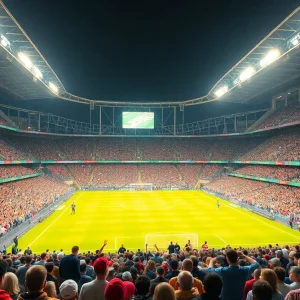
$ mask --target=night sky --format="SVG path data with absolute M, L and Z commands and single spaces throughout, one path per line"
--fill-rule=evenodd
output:
M 173 101 L 190 99 L 205 95 L 217 80 L 299 5 L 299 0 L 253 0 L 249 1 L 225 0 L 214 1 L 188 0 L 183 1 L 117 0 L 100 1 L 82 0 L 6 0 L 5 3 L 56 72 L 69 92 L 88 98 L 95 99 L 137 101 Z M 247 111 L 252 105 L 234 107 L 228 104 L 213 108 L 213 113 L 218 115 L 237 110 Z M 209 115 L 213 105 L 205 105 L 200 110 L 201 114 Z M 41 103 L 30 102 L 29 106 L 42 107 Z M 60 110 L 64 110 L 65 104 L 57 102 Z M 45 100 L 44 111 L 51 107 Z M 77 108 L 73 105 L 75 113 Z

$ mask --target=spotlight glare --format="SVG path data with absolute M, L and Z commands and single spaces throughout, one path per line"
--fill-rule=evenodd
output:
M 7 47 L 9 45 L 9 41 L 7 39 L 4 35 L 1 35 L 1 44 L 3 47 Z
M 22 52 L 20 52 L 19 51 L 18 56 L 21 62 L 26 68 L 31 69 L 33 64 L 32 63 L 28 56 Z
M 5 47 L 7 47 L 8 43 L 5 39 L 1 39 L 1 45 Z
M 297 46 L 299 43 L 299 42 L 298 38 L 296 38 L 293 40 L 292 41 L 293 46 Z
M 215 93 L 215 94 L 218 98 L 222 96 L 228 92 L 228 86 L 223 86 L 222 88 L 218 89 Z
M 38 79 L 42 79 L 43 77 L 43 76 L 40 70 L 35 66 L 33 66 L 33 70 L 34 76 Z
M 269 51 L 266 55 L 260 62 L 261 67 L 264 67 L 270 64 L 276 60 L 280 55 L 280 51 L 277 49 L 273 49 Z
M 242 82 L 250 78 L 255 72 L 255 71 L 253 67 L 249 67 L 247 68 L 241 73 L 239 77 Z
M 51 82 L 49 82 L 49 87 L 56 95 L 58 92 L 58 87 L 54 84 Z

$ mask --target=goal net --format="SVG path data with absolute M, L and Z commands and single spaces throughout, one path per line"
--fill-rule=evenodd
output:
M 153 189 L 153 184 L 151 183 L 133 183 L 129 184 L 129 190 L 132 191 L 152 191 Z

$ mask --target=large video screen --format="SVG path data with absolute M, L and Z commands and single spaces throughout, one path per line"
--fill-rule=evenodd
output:
M 152 112 L 122 112 L 122 126 L 125 130 L 127 128 L 136 129 L 153 129 L 154 127 L 154 113 Z

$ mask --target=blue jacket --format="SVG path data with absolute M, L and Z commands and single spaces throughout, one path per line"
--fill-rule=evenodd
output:
M 78 283 L 81 277 L 80 272 L 80 260 L 75 255 L 71 254 L 72 255 L 65 256 L 61 261 L 59 269 L 59 273 L 62 280 L 63 281 L 70 279 L 71 279 Z
M 223 282 L 223 287 L 221 295 L 222 300 L 244 300 L 244 291 L 245 283 L 247 280 L 249 274 L 253 273 L 254 270 L 260 267 L 260 266 L 256 261 L 249 266 L 234 266 L 215 268 L 208 268 L 208 272 L 213 272 L 218 274 L 222 278 Z

